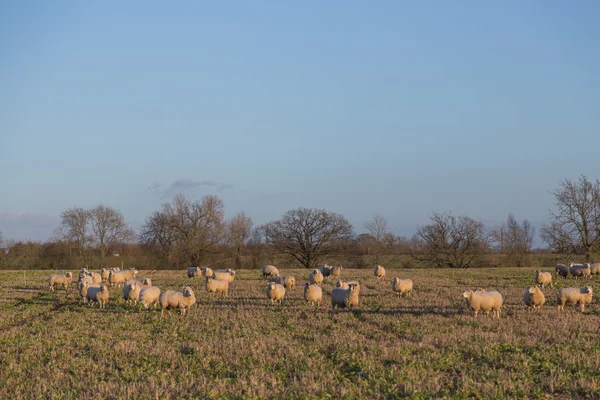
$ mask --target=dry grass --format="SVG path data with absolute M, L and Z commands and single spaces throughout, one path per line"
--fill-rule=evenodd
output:
M 378 283 L 369 270 L 343 270 L 343 278 L 361 280 L 361 304 L 358 310 L 330 313 L 328 297 L 319 310 L 311 308 L 302 300 L 302 285 L 309 273 L 303 270 L 290 271 L 299 283 L 280 307 L 271 305 L 265 294 L 265 283 L 258 270 L 238 271 L 229 298 L 206 294 L 200 281 L 187 279 L 185 271 L 142 271 L 139 277 L 148 277 L 163 289 L 180 289 L 185 285 L 194 286 L 199 303 L 186 318 L 174 312 L 162 319 L 159 312 L 143 310 L 125 304 L 120 289 L 109 289 L 111 294 L 106 310 L 79 305 L 76 290 L 49 292 L 45 284 L 48 271 L 27 271 L 25 284 L 23 272 L 0 272 L 0 398 L 62 398 L 66 399 L 119 398 L 418 398 L 545 398 L 600 397 L 598 319 L 600 308 L 595 302 L 582 314 L 572 306 L 563 312 L 556 311 L 555 289 L 544 288 L 548 303 L 538 312 L 526 312 L 522 298 L 526 286 L 533 284 L 534 269 L 505 269 L 461 270 L 388 270 L 388 279 Z M 465 311 L 461 291 L 473 287 L 496 288 L 506 297 L 502 319 L 474 318 Z M 413 298 L 399 298 L 390 290 L 393 276 L 412 278 L 416 284 Z M 558 281 L 559 287 L 584 285 L 582 281 Z M 334 282 L 327 279 L 323 286 L 327 298 Z

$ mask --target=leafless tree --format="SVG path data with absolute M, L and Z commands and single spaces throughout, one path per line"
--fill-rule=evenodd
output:
M 489 238 L 482 223 L 465 216 L 456 217 L 450 213 L 435 213 L 430 217 L 431 223 L 420 228 L 415 235 L 415 245 L 412 251 L 412 255 L 417 261 L 432 263 L 437 266 L 448 266 L 452 268 L 467 268 L 473 264 L 477 257 L 485 252 L 489 244 Z
M 57 236 L 69 242 L 76 253 L 80 261 L 82 266 L 88 265 L 90 260 L 89 257 L 90 253 L 89 251 L 93 238 L 90 229 L 90 223 L 91 217 L 89 211 L 79 207 L 73 207 L 62 212 L 60 225 L 57 231 Z
M 223 201 L 215 195 L 206 195 L 198 202 L 190 202 L 183 195 L 179 194 L 174 197 L 172 203 L 163 203 L 161 211 L 156 212 L 147 218 L 141 231 L 139 239 L 144 244 L 156 247 L 158 244 L 163 252 L 162 255 L 173 263 L 197 266 L 209 254 L 213 254 L 219 251 L 218 246 L 223 243 L 225 237 Z
M 373 218 L 365 223 L 365 227 L 369 233 L 372 238 L 372 244 L 371 248 L 375 263 L 379 265 L 382 251 L 385 246 L 385 239 L 387 238 L 389 242 L 389 233 L 387 229 L 388 222 L 387 222 L 386 218 L 380 215 L 374 215 Z M 391 234 L 392 238 L 395 237 Z
M 240 212 L 231 218 L 227 223 L 229 244 L 235 248 L 235 261 L 238 268 L 241 266 L 241 261 L 242 253 L 251 234 L 253 222 L 252 219 L 243 212 Z
M 531 250 L 535 233 L 535 228 L 527 220 L 523 220 L 521 223 L 515 218 L 513 214 L 509 214 L 506 222 L 502 227 L 492 230 L 491 237 L 498 245 L 500 252 L 506 254 L 510 262 L 515 263 L 518 268 L 525 265 L 528 254 Z
M 593 253 L 600 250 L 600 180 L 591 181 L 585 176 L 581 176 L 576 182 L 566 179 L 561 182 L 559 189 L 550 193 L 554 196 L 556 209 L 550 210 L 551 224 L 543 227 L 541 236 L 551 247 L 557 251 L 569 253 L 584 254 L 589 262 Z
M 104 260 L 109 250 L 110 246 L 116 243 L 132 240 L 135 236 L 133 231 L 127 224 L 124 217 L 121 212 L 113 208 L 102 205 L 99 205 L 89 211 L 91 227 L 93 234 L 93 238 L 97 245 L 100 253 L 101 260 Z
M 322 257 L 333 253 L 340 243 L 349 239 L 353 236 L 352 226 L 342 215 L 318 209 L 299 208 L 286 212 L 279 221 L 272 222 L 266 225 L 265 230 L 267 238 L 270 244 L 280 251 L 290 256 L 306 268 L 315 268 Z

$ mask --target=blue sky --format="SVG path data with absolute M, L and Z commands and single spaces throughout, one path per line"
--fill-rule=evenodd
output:
M 45 239 L 58 222 L 60 211 L 71 206 L 93 207 L 99 202 L 120 209 L 135 227 L 179 190 L 194 200 L 212 192 L 224 198 L 227 216 L 243 210 L 260 224 L 277 218 L 287 210 L 301 206 L 325 208 L 345 215 L 359 232 L 374 213 L 385 215 L 396 234 L 409 235 L 436 210 L 472 216 L 492 225 L 501 223 L 510 212 L 537 225 L 545 221 L 553 201 L 549 193 L 562 178 L 599 177 L 600 119 L 600 3 L 595 1 L 411 2 L 386 1 L 218 2 L 87 2 L 58 0 L 51 2 L 4 2 L 0 4 L 0 126 L 0 229 L 5 237 Z

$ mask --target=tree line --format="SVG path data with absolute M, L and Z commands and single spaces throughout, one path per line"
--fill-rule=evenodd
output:
M 352 225 L 344 216 L 327 210 L 300 208 L 288 211 L 280 219 L 258 226 L 243 211 L 226 220 L 223 200 L 214 195 L 207 195 L 198 201 L 192 201 L 180 194 L 147 217 L 139 232 L 135 233 L 119 210 L 101 204 L 89 210 L 75 207 L 62 211 L 60 224 L 50 241 L 44 243 L 6 241 L 0 236 L 0 268 L 26 268 L 84 266 L 103 266 L 114 251 L 149 268 L 179 268 L 226 261 L 238 268 L 259 266 L 278 257 L 296 265 L 311 268 L 342 255 L 357 257 L 368 255 L 373 263 L 380 263 L 387 256 L 403 256 L 412 265 L 459 268 L 472 267 L 491 254 L 502 254 L 509 265 L 524 266 L 529 265 L 536 231 L 528 220 L 520 221 L 511 213 L 502 226 L 488 228 L 481 222 L 467 216 L 456 216 L 452 212 L 432 213 L 427 224 L 420 226 L 412 238 L 396 236 L 390 231 L 386 217 L 377 214 L 363 225 L 367 233 L 356 234 Z M 589 261 L 600 252 L 600 180 L 593 181 L 582 175 L 578 180 L 563 180 L 552 194 L 556 205 L 549 213 L 549 222 L 541 228 L 540 236 L 548 246 L 547 252 L 558 254 L 567 259 L 579 256 Z

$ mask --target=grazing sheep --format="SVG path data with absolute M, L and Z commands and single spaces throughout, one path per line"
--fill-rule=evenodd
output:
M 495 291 L 475 292 L 471 290 L 463 292 L 463 296 L 466 301 L 467 307 L 473 311 L 476 318 L 479 311 L 483 310 L 488 316 L 490 311 L 492 311 L 492 316 L 500 317 L 500 314 L 503 303 L 503 297 L 499 292 Z
M 524 302 L 528 310 L 540 308 L 545 302 L 545 297 L 541 289 L 536 286 L 532 286 L 527 289 L 524 294 Z
M 280 276 L 278 277 L 269 277 L 268 281 L 283 285 L 286 289 L 290 289 L 290 290 L 294 288 L 296 283 L 295 277 L 291 276 Z
M 129 280 L 134 278 L 139 272 L 135 268 L 127 270 L 119 271 L 111 271 L 109 275 L 109 283 L 113 286 L 119 286 Z
M 161 293 L 159 288 L 155 286 L 152 286 L 144 288 L 140 291 L 139 300 L 142 305 L 146 308 L 152 305 L 156 306 L 159 299 L 160 293 Z
M 202 277 L 203 276 L 205 278 L 212 277 L 213 275 L 213 270 L 211 268 L 207 267 L 206 267 L 201 270 Z
M 230 283 L 234 281 L 235 273 L 236 272 L 230 269 L 228 269 L 224 271 L 214 271 L 213 276 L 214 279 L 219 280 L 225 280 L 229 282 Z
M 542 272 L 538 270 L 536 272 L 535 278 L 535 282 L 543 287 L 545 287 L 545 285 L 550 285 L 551 287 L 553 286 L 552 279 L 552 274 L 547 272 Z
M 395 276 L 392 285 L 392 290 L 398 294 L 398 297 L 403 296 L 410 296 L 412 292 L 413 288 L 413 281 L 410 279 L 401 279 Z
M 223 293 L 224 297 L 228 295 L 229 285 L 229 281 L 216 279 L 209 277 L 210 278 L 206 278 L 206 288 L 207 292 L 212 293 Z
M 140 293 L 143 288 L 138 282 L 133 281 L 128 281 L 123 288 L 123 298 L 128 302 L 126 303 L 131 303 L 136 304 L 139 299 Z
M 199 278 L 201 275 L 201 271 L 199 267 L 189 267 L 187 271 L 188 278 L 192 278 L 194 277 Z
M 379 265 L 374 266 L 373 275 L 379 279 L 381 279 L 385 277 L 386 273 L 385 269 L 381 266 Z
M 272 304 L 278 301 L 280 306 L 285 296 L 285 289 L 283 285 L 277 284 L 273 282 L 272 282 L 267 285 L 266 290 L 266 294 L 269 299 L 270 299 Z
M 583 313 L 586 303 L 591 303 L 592 299 L 592 294 L 593 290 L 591 286 L 585 286 L 587 287 L 577 288 L 572 287 L 566 288 L 562 288 L 558 290 L 557 294 L 558 310 L 564 310 L 564 305 L 573 305 L 580 304 L 580 309 Z
M 585 264 L 577 264 L 571 263 L 570 268 L 571 275 L 576 279 L 579 277 L 587 278 L 591 277 L 591 268 L 589 263 Z
M 359 290 L 356 284 L 349 284 L 349 287 L 346 289 L 338 287 L 334 288 L 331 293 L 331 297 L 332 311 L 336 310 L 336 307 L 341 308 L 358 306 L 359 302 Z
M 313 284 L 306 282 L 304 288 L 304 299 L 311 305 L 321 306 L 323 294 L 322 293 L 322 289 L 319 285 Z
M 590 271 L 591 275 L 600 275 L 600 263 L 593 263 L 592 265 L 591 263 Z
M 331 272 L 331 276 L 335 278 L 339 278 L 341 276 L 342 268 L 344 267 L 340 266 L 334 266 Z
M 92 305 L 93 301 L 98 301 L 100 309 L 105 308 L 106 303 L 109 297 L 108 289 L 106 285 L 102 285 L 99 287 L 88 287 L 86 297 L 90 305 Z
M 54 274 L 49 276 L 49 286 L 51 291 L 54 291 L 54 287 L 57 286 L 62 286 L 66 289 L 70 288 L 73 278 L 73 276 L 71 272 L 67 272 L 66 274 Z
M 161 308 L 161 318 L 164 314 L 164 310 L 170 308 L 179 308 L 182 316 L 184 315 L 191 306 L 196 303 L 196 299 L 192 288 L 188 287 L 184 287 L 182 291 L 176 291 L 170 290 L 164 291 L 160 294 L 159 301 Z
M 279 276 L 279 272 L 277 268 L 275 266 L 271 265 L 264 265 L 261 270 L 263 277 L 270 277 Z
M 85 282 L 80 282 L 78 287 L 79 289 L 79 293 L 81 298 L 81 302 L 85 304 L 86 302 L 87 304 L 87 292 L 90 287 L 101 287 L 101 285 L 99 284 L 95 284 L 90 282 L 84 281 Z
M 323 275 L 319 269 L 314 269 L 309 275 L 308 280 L 310 283 L 321 284 L 323 281 Z
M 555 273 L 557 277 L 560 276 L 564 278 L 566 278 L 569 274 L 570 270 L 569 267 L 563 264 L 556 264 L 555 267 Z
M 318 267 L 318 268 L 324 277 L 328 277 L 332 274 L 333 270 L 333 266 L 330 266 L 326 264 L 323 266 Z

